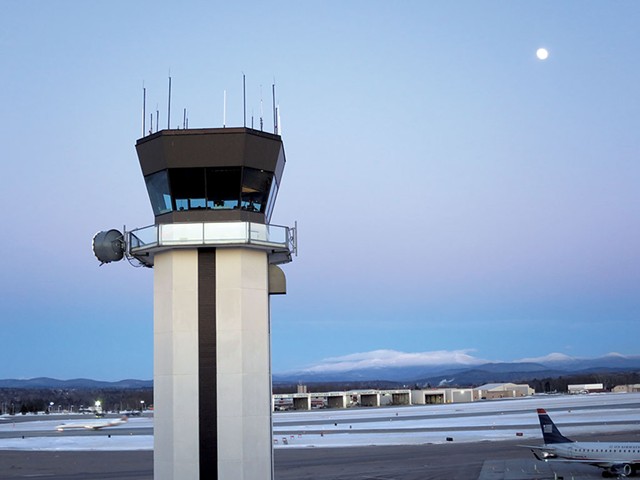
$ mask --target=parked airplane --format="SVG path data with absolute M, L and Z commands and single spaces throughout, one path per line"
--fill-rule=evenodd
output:
M 538 447 L 528 446 L 538 460 L 547 462 L 551 461 L 574 462 L 589 464 L 604 469 L 602 477 L 621 476 L 632 476 L 640 467 L 640 443 L 620 442 L 613 443 L 597 442 L 579 442 L 573 441 L 562 435 L 559 430 L 544 409 L 537 409 L 539 419 L 545 445 Z
M 98 430 L 104 428 L 117 426 L 127 422 L 129 417 L 123 416 L 119 419 L 115 419 L 108 421 L 97 421 L 82 423 L 79 422 L 62 424 L 56 427 L 57 430 L 61 432 L 67 429 L 81 429 Z

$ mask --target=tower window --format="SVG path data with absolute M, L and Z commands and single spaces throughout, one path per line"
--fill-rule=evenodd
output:
M 241 170 L 238 166 L 228 168 L 206 168 L 206 188 L 207 208 L 214 209 L 231 209 L 238 208 L 239 204 L 239 196 L 241 181 Z
M 272 179 L 273 174 L 260 170 L 249 168 L 244 168 L 243 173 L 241 199 L 241 208 L 246 210 L 264 213 Z
M 145 181 L 152 208 L 155 216 L 170 212 L 173 210 L 171 193 L 170 191 L 167 170 L 164 170 L 145 177 Z
M 146 176 L 145 180 L 153 210 L 156 216 L 173 211 L 179 211 L 205 209 L 218 210 L 227 209 L 241 209 L 265 214 L 269 218 L 277 189 L 273 173 L 258 169 L 243 167 L 227 167 L 225 168 L 176 168 L 162 171 Z
M 202 209 L 206 208 L 205 193 L 205 177 L 203 168 L 180 168 L 178 169 L 171 169 L 169 172 L 171 192 L 175 201 L 175 209 L 179 211 L 184 210 Z

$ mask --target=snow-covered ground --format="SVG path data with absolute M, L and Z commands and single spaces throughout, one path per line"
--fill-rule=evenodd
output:
M 44 421 L 41 416 L 33 416 L 33 421 L 27 421 L 13 422 L 11 416 L 4 416 L 0 421 L 0 433 L 5 432 L 33 432 L 41 431 L 46 432 L 55 431 L 57 426 L 64 424 L 87 424 L 105 422 L 113 419 L 108 419 L 98 420 L 94 417 L 83 415 L 78 415 L 77 419 L 66 417 L 62 419 L 58 418 L 55 414 L 47 415 Z M 128 428 L 153 428 L 153 419 L 149 417 L 130 417 L 125 425 Z M 25 417 L 17 416 L 21 420 Z M 108 434 L 109 430 L 102 430 Z
M 566 436 L 595 433 L 640 430 L 640 394 L 591 394 L 572 396 L 536 396 L 527 398 L 459 404 L 348 410 L 322 410 L 307 412 L 278 413 L 274 415 L 274 440 L 276 448 L 309 447 L 323 447 L 444 443 L 451 439 L 456 442 L 472 442 L 522 439 L 524 443 L 542 443 L 536 408 L 545 408 Z
M 42 451 L 106 451 L 111 450 L 115 451 L 134 450 L 153 450 L 153 435 L 109 436 L 107 432 L 103 435 L 99 436 L 74 436 L 52 437 L 34 437 L 16 438 L 0 439 L 0 450 L 19 450 Z
M 519 439 L 526 443 L 542 443 L 536 409 L 545 407 L 566 436 L 590 433 L 640 431 L 640 394 L 592 394 L 572 396 L 536 396 L 524 399 L 491 401 L 462 404 L 323 410 L 304 412 L 279 412 L 274 414 L 274 447 L 279 448 L 330 447 L 443 443 L 448 441 L 461 442 L 493 441 Z M 50 434 L 61 421 L 50 418 L 42 420 L 37 417 L 27 422 L 15 422 L 5 416 L 0 422 L 0 433 L 11 438 L 0 438 L 0 450 L 152 450 L 154 437 L 145 434 L 111 435 L 121 428 L 148 428 L 153 426 L 151 418 L 131 418 L 126 426 L 100 430 L 100 434 L 85 436 L 62 435 L 58 436 L 37 436 L 38 432 Z
M 33 416 L 31 421 L 20 421 L 14 422 L 11 416 L 0 417 L 0 433 L 5 437 L 11 434 L 11 438 L 0 438 L 0 450 L 39 450 L 43 451 L 96 450 L 151 450 L 153 446 L 153 435 L 110 435 L 117 432 L 118 426 L 97 431 L 95 435 L 85 436 L 63 434 L 56 431 L 57 426 L 70 423 L 79 424 L 96 422 L 95 418 L 79 415 L 77 419 L 59 418 L 53 414 L 44 419 L 38 416 Z M 153 419 L 146 417 L 136 418 L 132 416 L 124 426 L 128 429 L 153 428 Z M 17 417 L 21 420 L 25 420 L 25 417 Z M 42 432 L 42 436 L 37 435 Z

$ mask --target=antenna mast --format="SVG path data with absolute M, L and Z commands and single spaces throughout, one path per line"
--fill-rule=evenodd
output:
M 276 100 L 275 85 L 275 81 L 272 85 L 272 100 L 273 116 L 274 134 L 278 135 L 278 126 L 277 115 Z
M 223 93 L 223 128 L 226 128 L 226 90 L 224 90 Z
M 244 72 L 243 74 L 243 118 L 244 126 L 246 129 L 246 80 Z
M 278 123 L 278 135 L 282 135 L 281 119 L 280 115 L 280 111 L 279 104 L 276 108 L 277 119 Z
M 170 123 L 171 103 L 171 82 L 172 80 L 170 74 L 168 81 L 169 79 L 168 100 L 168 118 L 167 129 L 170 129 Z
M 144 86 L 144 81 L 143 83 L 143 96 L 142 117 L 142 134 L 143 138 L 145 136 L 146 124 L 146 89 Z
M 260 131 L 263 131 L 263 102 L 262 89 L 262 85 L 260 85 Z

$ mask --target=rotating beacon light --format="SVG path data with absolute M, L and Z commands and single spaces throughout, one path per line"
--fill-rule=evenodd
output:
M 102 264 L 126 258 L 154 268 L 154 480 L 222 479 L 227 480 L 261 480 L 273 478 L 272 434 L 271 429 L 270 294 L 286 294 L 286 278 L 278 265 L 290 262 L 296 251 L 296 229 L 269 224 L 285 164 L 284 147 L 280 136 L 247 128 L 161 130 L 139 139 L 136 148 L 155 219 L 154 225 L 121 233 L 114 229 L 97 233 L 93 241 L 94 254 Z

